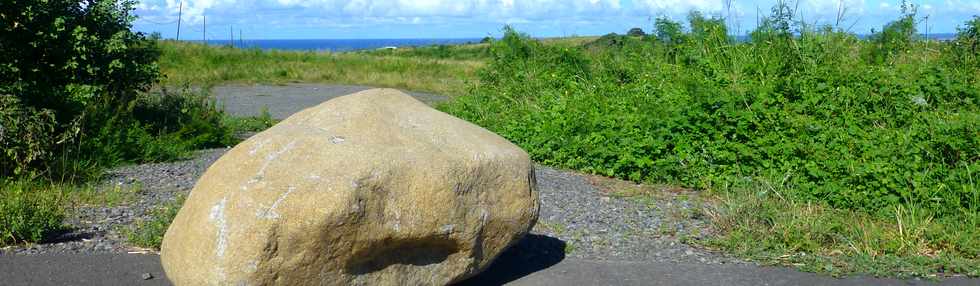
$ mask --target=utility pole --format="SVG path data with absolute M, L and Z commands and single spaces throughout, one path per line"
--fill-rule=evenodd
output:
M 206 45 L 208 44 L 207 39 L 206 22 L 206 15 L 204 15 L 203 18 L 203 28 L 202 37 L 205 44 Z
M 239 40 L 240 44 L 239 46 L 240 48 L 244 48 L 244 43 L 242 35 L 242 31 L 240 28 L 239 33 Z
M 924 21 L 925 21 L 926 38 L 927 44 L 930 39 L 929 20 L 930 15 L 927 14 L 925 17 Z
M 230 39 L 229 44 L 233 47 L 235 46 L 234 37 L 233 26 L 231 26 L 229 27 L 230 35 Z
M 179 2 L 179 7 L 178 16 L 177 27 L 176 40 L 179 41 L 181 21 L 182 13 L 182 2 L 183 1 Z

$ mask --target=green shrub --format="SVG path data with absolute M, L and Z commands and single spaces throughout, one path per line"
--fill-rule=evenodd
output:
M 51 177 L 62 171 L 49 169 L 56 165 L 76 164 L 56 161 L 75 161 L 69 153 L 100 157 L 80 148 L 81 144 L 88 146 L 112 140 L 98 136 L 105 135 L 107 128 L 125 129 L 136 125 L 126 116 L 131 113 L 132 102 L 158 80 L 159 74 L 156 61 L 160 54 L 155 41 L 131 30 L 135 1 L 121 0 L 91 2 L 62 0 L 50 1 L 0 1 L 0 78 L 0 94 L 12 95 L 16 100 L 4 99 L 3 116 L 21 114 L 22 120 L 4 127 L 18 134 L 31 135 L 31 130 L 44 130 L 46 138 L 31 136 L 17 138 L 6 137 L 4 145 L 17 147 L 6 150 L 0 176 L 29 173 L 41 173 Z M 98 164 L 83 162 L 83 169 Z
M 179 92 L 174 92 L 164 89 L 158 92 L 140 94 L 131 105 L 130 112 L 123 114 L 100 114 L 91 116 L 88 122 L 96 122 L 92 128 L 93 132 L 79 142 L 79 157 L 97 161 L 103 165 L 109 166 L 127 162 L 156 162 L 173 160 L 182 158 L 191 151 L 197 149 L 232 146 L 238 142 L 231 127 L 226 125 L 224 112 L 219 109 L 206 93 L 198 93 L 185 89 Z
M 0 156 L 0 177 L 7 175 L 21 175 L 32 170 L 36 165 L 50 158 L 53 144 L 57 141 L 54 132 L 56 124 L 54 114 L 49 110 L 40 111 L 32 108 L 22 106 L 18 98 L 10 95 L 0 95 L 0 148 L 3 152 Z
M 60 191 L 41 188 L 32 183 L 24 181 L 16 181 L 12 182 L 0 180 L 0 246 L 23 242 L 36 242 L 40 241 L 50 234 L 64 228 L 62 221 L 65 215 L 62 208 L 63 198 Z
M 270 113 L 268 112 L 268 108 L 263 107 L 259 116 L 249 117 L 226 117 L 225 124 L 232 130 L 237 133 L 256 132 L 264 131 L 279 122 L 278 120 L 272 118 Z

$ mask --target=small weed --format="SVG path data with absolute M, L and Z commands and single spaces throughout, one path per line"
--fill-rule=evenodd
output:
M 159 249 L 161 245 L 164 235 L 183 204 L 185 197 L 180 197 L 175 201 L 167 204 L 153 211 L 151 218 L 149 220 L 139 221 L 129 229 L 124 231 L 129 242 L 139 247 L 155 249 Z
M 561 235 L 565 232 L 566 228 L 563 224 L 556 222 L 539 221 L 535 227 L 552 233 L 556 235 Z
M 68 192 L 68 198 L 74 205 L 92 205 L 112 207 L 122 205 L 131 202 L 141 190 L 141 185 L 135 185 L 131 186 L 125 185 L 114 185 L 110 186 L 97 187 L 91 186 L 84 186 L 74 187 L 75 191 Z
M 565 242 L 564 253 L 567 255 L 569 255 L 575 252 L 576 251 L 576 247 L 575 244 L 569 241 L 567 242 Z

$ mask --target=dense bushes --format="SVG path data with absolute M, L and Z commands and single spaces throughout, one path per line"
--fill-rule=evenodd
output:
M 691 14 L 689 31 L 684 32 L 679 23 L 658 18 L 657 42 L 625 41 L 605 49 L 574 49 L 544 46 L 511 30 L 491 47 L 492 61 L 482 73 L 480 86 L 443 109 L 495 131 L 527 149 L 535 160 L 548 164 L 634 180 L 676 183 L 702 189 L 720 190 L 752 182 L 763 182 L 790 190 L 784 195 L 796 200 L 822 202 L 838 208 L 878 212 L 896 205 L 914 205 L 941 217 L 980 213 L 980 178 L 976 170 L 980 169 L 980 87 L 976 67 L 945 63 L 943 56 L 922 47 L 925 43 L 911 40 L 906 47 L 882 49 L 896 41 L 883 34 L 868 42 L 830 28 L 812 29 L 796 26 L 788 9 L 777 7 L 747 44 L 728 41 L 722 20 Z M 901 25 L 905 18 L 887 26 Z M 945 47 L 951 43 L 928 43 Z
M 130 30 L 134 16 L 130 14 L 135 2 L 127 0 L 99 1 L 7 1 L 0 3 L 0 112 L 0 145 L 5 148 L 0 160 L 0 177 L 10 176 L 45 177 L 51 179 L 86 179 L 98 174 L 100 168 L 124 162 L 154 161 L 172 159 L 193 148 L 229 144 L 232 139 L 229 131 L 222 124 L 222 115 L 203 96 L 162 92 L 146 93 L 160 76 L 156 62 L 160 55 L 156 40 Z

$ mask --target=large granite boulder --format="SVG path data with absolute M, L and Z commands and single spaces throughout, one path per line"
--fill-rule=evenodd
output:
M 301 112 L 237 145 L 210 167 L 197 184 L 164 237 L 161 254 L 166 275 L 178 285 L 440 285 L 461 281 L 484 270 L 502 251 L 525 235 L 537 220 L 539 205 L 532 164 L 525 151 L 487 130 L 435 110 L 398 90 L 376 89 L 340 97 Z

